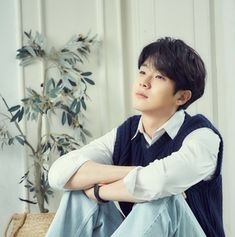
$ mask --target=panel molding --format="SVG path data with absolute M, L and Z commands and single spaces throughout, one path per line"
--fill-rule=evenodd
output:
M 17 48 L 21 48 L 23 44 L 23 33 L 22 35 L 23 30 L 22 11 L 22 0 L 17 0 L 15 1 L 16 5 L 16 35 L 17 41 L 16 39 L 17 44 Z M 17 71 L 19 82 L 20 87 L 19 88 L 20 94 L 19 92 L 20 98 L 24 98 L 25 94 L 25 89 L 24 91 L 25 85 L 25 79 L 24 81 L 25 76 L 24 69 L 18 63 L 17 67 Z M 27 150 L 25 146 L 23 148 L 23 163 L 24 161 L 23 168 L 23 173 L 27 173 L 26 172 L 28 169 L 28 161 Z M 23 187 L 22 190 L 22 196 L 23 198 L 28 200 L 29 198 L 29 194 L 28 189 L 27 189 Z M 27 133 L 26 123 L 25 118 L 24 121 L 20 124 L 21 128 L 24 133 Z M 25 202 L 24 203 L 24 210 L 25 212 L 29 212 L 30 210 L 29 204 Z
M 99 74 L 99 81 L 100 85 L 99 96 L 101 104 L 102 109 L 100 115 L 99 113 L 99 118 L 101 130 L 101 134 L 103 134 L 108 131 L 109 127 L 109 119 L 107 115 L 104 111 L 107 111 L 108 107 L 108 102 L 106 98 L 102 95 L 104 94 L 101 88 L 105 91 L 109 90 L 108 89 L 107 80 L 107 72 L 106 63 L 107 65 L 105 54 L 104 39 L 105 41 L 105 27 L 104 20 L 105 22 L 104 7 L 104 0 L 96 0 L 96 9 L 97 15 L 96 20 L 97 18 L 97 23 L 96 28 L 97 26 L 97 32 L 100 42 L 100 49 L 96 52 L 98 52 L 98 56 Z

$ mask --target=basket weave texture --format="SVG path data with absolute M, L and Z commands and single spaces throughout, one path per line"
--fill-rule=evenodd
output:
M 5 232 L 5 237 L 44 237 L 53 219 L 55 214 L 53 213 L 24 213 L 22 214 L 14 214 L 11 218 Z M 8 233 L 10 229 L 11 229 L 10 233 Z

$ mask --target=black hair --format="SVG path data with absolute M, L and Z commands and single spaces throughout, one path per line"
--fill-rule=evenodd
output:
M 203 61 L 197 52 L 183 41 L 179 39 L 175 39 L 170 37 L 164 37 L 166 38 L 161 38 L 154 42 L 144 47 L 139 57 L 138 64 L 138 69 L 148 58 L 152 61 L 155 69 L 165 76 L 174 81 L 175 93 L 180 90 L 189 90 L 192 92 L 192 96 L 190 100 L 183 105 L 177 109 L 185 109 L 191 104 L 202 96 L 204 92 L 205 86 L 206 71 L 205 66 Z

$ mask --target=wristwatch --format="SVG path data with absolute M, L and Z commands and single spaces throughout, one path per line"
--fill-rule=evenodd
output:
M 99 194 L 99 190 L 101 186 L 99 184 L 95 184 L 94 187 L 94 195 L 98 202 L 103 203 L 110 202 L 106 200 L 104 200 L 102 199 Z

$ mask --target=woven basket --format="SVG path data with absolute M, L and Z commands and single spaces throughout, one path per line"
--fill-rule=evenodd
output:
M 51 222 L 53 219 L 55 214 L 53 213 L 39 213 L 33 214 L 35 213 L 24 213 L 22 214 L 14 214 L 11 218 L 7 226 L 5 233 L 5 237 L 44 237 L 49 227 Z

